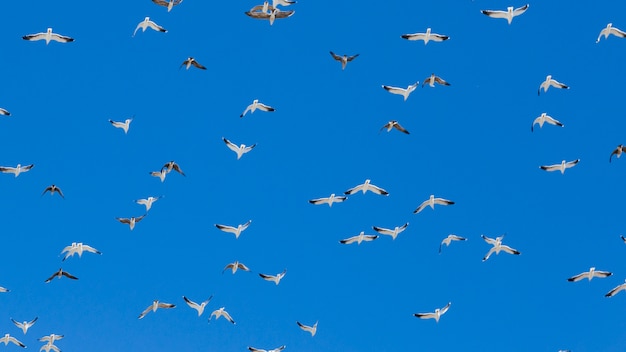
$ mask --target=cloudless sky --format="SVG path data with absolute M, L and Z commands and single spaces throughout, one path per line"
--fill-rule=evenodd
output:
M 243 14 L 261 1 L 185 1 L 170 12 L 152 2 L 26 1 L 2 2 L 0 106 L 13 114 L 0 120 L 0 166 L 36 164 L 32 170 L 18 176 L 0 174 L 2 234 L 0 285 L 12 291 L 0 294 L 0 336 L 8 332 L 35 350 L 44 344 L 36 340 L 51 333 L 66 335 L 55 344 L 64 351 L 246 351 L 248 346 L 266 349 L 287 345 L 286 351 L 599 351 L 626 350 L 626 292 L 607 299 L 603 295 L 626 279 L 623 206 L 626 160 L 608 157 L 617 144 L 626 143 L 624 91 L 626 40 L 613 36 L 594 43 L 607 22 L 626 30 L 626 2 L 531 2 L 528 11 L 508 25 L 506 20 L 486 17 L 479 10 L 525 5 L 494 0 L 458 1 L 301 1 L 285 9 L 297 12 L 272 24 Z M 308 200 L 342 192 L 367 180 L 389 191 L 389 197 L 359 193 L 332 207 L 308 204 Z M 338 242 L 375 226 L 392 228 L 410 222 L 394 242 L 388 235 L 359 245 Z M 426 79 L 433 72 L 452 85 L 418 88 L 406 101 L 381 89 L 381 84 L 402 87 Z M 520 257 L 501 253 L 481 262 L 490 247 L 479 235 L 495 237 L 506 233 L 503 243 L 521 251 Z M 164 195 L 132 232 L 114 218 L 140 216 L 146 211 L 133 200 Z M 48 29 L 76 39 L 68 44 L 24 41 L 20 37 Z M 73 242 L 82 242 L 101 250 L 102 256 L 88 253 L 62 261 L 61 250 Z M 428 29 L 452 38 L 442 43 L 406 41 L 399 36 Z M 565 279 L 594 267 L 614 273 L 609 278 L 571 283 Z M 170 173 L 163 184 L 148 173 L 175 159 L 187 176 Z M 412 213 L 430 194 L 452 200 L 457 204 Z M 562 173 L 541 171 L 538 166 L 581 158 L 580 164 Z M 257 147 L 238 161 L 220 138 Z M 544 111 L 566 125 L 530 129 L 533 120 Z M 169 31 L 132 33 L 146 15 Z M 551 89 L 537 97 L 537 89 L 548 74 L 572 89 Z M 218 230 L 213 224 L 235 225 L 253 221 L 239 238 Z M 432 311 L 453 302 L 440 321 L 416 319 L 412 314 Z M 214 295 L 201 318 L 183 302 L 183 294 L 198 303 Z M 138 315 L 155 300 L 176 304 L 176 309 L 160 309 L 139 320 Z M 238 117 L 254 99 L 277 109 Z M 211 311 L 224 306 L 238 324 L 232 325 L 222 318 L 206 323 Z M 359 55 L 344 71 L 328 52 Z M 438 251 L 439 242 L 451 232 L 469 238 Z M 226 263 L 241 261 L 253 271 L 221 274 Z M 37 316 L 39 320 L 25 335 L 8 320 L 30 320 Z M 411 134 L 378 130 L 391 119 L 398 120 Z M 79 278 L 43 282 L 60 267 Z M 121 121 L 134 116 L 128 134 L 109 125 L 108 119 Z M 258 273 L 273 274 L 288 270 L 280 285 L 260 279 Z M 63 190 L 65 199 L 40 193 L 53 182 Z M 178 68 L 191 55 L 208 70 Z M 296 321 L 309 325 L 319 321 L 316 337 L 297 328 Z

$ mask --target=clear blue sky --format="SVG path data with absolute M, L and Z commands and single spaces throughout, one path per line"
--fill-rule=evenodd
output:
M 603 295 L 626 279 L 623 208 L 626 159 L 607 160 L 613 148 L 626 141 L 622 82 L 625 72 L 626 40 L 612 36 L 596 45 L 597 34 L 610 22 L 626 31 L 626 4 L 617 0 L 585 3 L 536 2 L 511 24 L 482 15 L 479 10 L 525 5 L 499 1 L 300 1 L 288 8 L 296 14 L 271 25 L 243 14 L 261 1 L 185 1 L 170 12 L 148 0 L 130 2 L 48 1 L 10 1 L 0 4 L 2 56 L 0 106 L 13 114 L 0 119 L 1 166 L 35 163 L 34 169 L 19 176 L 0 174 L 2 233 L 0 285 L 12 291 L 0 294 L 0 335 L 11 333 L 33 350 L 42 345 L 35 339 L 51 333 L 66 335 L 57 345 L 64 351 L 245 351 L 248 346 L 269 349 L 286 344 L 286 351 L 559 351 L 624 351 L 626 344 L 626 292 L 607 299 Z M 332 207 L 310 205 L 307 200 L 341 193 L 367 179 L 390 192 L 389 197 L 359 193 Z M 392 228 L 409 222 L 410 226 L 394 241 L 387 236 L 359 245 L 342 245 L 338 241 L 375 226 Z M 381 84 L 405 87 L 435 72 L 452 85 L 418 88 L 406 101 L 381 89 Z M 114 219 L 144 214 L 135 199 L 164 195 L 132 232 Z M 521 251 L 520 257 L 503 253 L 481 262 L 490 247 L 479 235 L 495 237 L 507 233 L 503 242 Z M 68 44 L 23 41 L 20 37 L 48 29 L 76 39 Z M 72 242 L 84 242 L 104 252 L 101 256 L 88 253 L 61 262 L 60 251 Z M 399 36 L 428 29 L 452 37 L 444 43 L 409 42 Z M 565 279 L 593 267 L 615 273 L 609 278 L 571 283 Z M 148 174 L 172 159 L 178 162 L 187 176 L 171 173 L 163 183 Z M 432 194 L 456 201 L 456 205 L 411 212 Z M 537 95 L 536 90 L 548 74 L 572 88 Z M 538 166 L 581 158 L 581 162 L 564 174 L 541 171 Z M 530 133 L 531 122 L 544 111 L 565 124 L 564 128 L 547 125 Z M 257 147 L 240 159 L 222 143 L 221 137 Z M 238 225 L 249 220 L 253 223 L 238 239 L 215 228 L 214 224 Z M 452 306 L 439 322 L 414 318 L 413 313 L 431 312 L 450 302 Z M 131 33 L 147 15 L 169 31 Z M 155 298 L 178 306 L 136 319 Z M 214 295 L 202 317 L 184 304 L 183 295 L 197 302 Z M 277 109 L 238 117 L 254 98 Z M 206 323 L 210 312 L 224 306 L 237 322 L 236 326 L 222 319 Z M 469 238 L 438 253 L 439 242 L 451 232 Z M 25 336 L 8 319 L 29 320 L 38 315 L 39 320 Z M 398 120 L 412 134 L 378 131 L 390 119 Z M 43 282 L 60 266 L 80 279 Z M 360 55 L 343 70 L 328 52 Z M 225 265 L 238 259 L 253 271 L 221 274 Z M 128 134 L 111 126 L 107 119 L 120 121 L 135 115 Z M 288 270 L 279 286 L 261 279 L 257 273 L 273 274 Z M 296 321 L 319 324 L 315 338 L 297 328 Z M 178 69 L 189 55 L 209 69 Z M 62 188 L 66 198 L 39 194 L 52 183 Z

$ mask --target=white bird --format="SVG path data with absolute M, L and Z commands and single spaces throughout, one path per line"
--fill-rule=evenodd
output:
M 452 85 L 450 83 L 442 79 L 441 77 L 437 76 L 433 73 L 432 72 L 431 76 L 425 79 L 422 84 L 422 87 L 427 84 L 431 87 L 435 87 L 435 83 L 442 85 L 448 86 Z
M 0 115 L 9 116 L 11 115 L 9 111 L 5 109 L 1 108 L 0 109 Z
M 582 280 L 586 278 L 590 281 L 595 277 L 601 278 L 605 278 L 612 275 L 612 273 L 611 272 L 603 271 L 597 271 L 595 267 L 590 267 L 589 271 L 578 274 L 567 279 L 570 282 L 576 282 Z
M 35 317 L 33 320 L 29 321 L 18 322 L 11 318 L 10 319 L 13 323 L 16 326 L 22 330 L 24 334 L 26 334 L 29 328 L 33 326 L 37 320 L 38 318 L 39 317 Z
M 134 228 L 136 223 L 140 222 L 146 215 L 147 214 L 145 214 L 138 217 L 124 218 L 118 218 L 120 217 L 114 218 L 121 223 L 128 224 L 130 228 L 131 232 Z
M 540 166 L 541 169 L 547 171 L 551 172 L 552 171 L 559 171 L 563 174 L 565 170 L 565 169 L 573 167 L 581 160 L 577 159 L 569 162 L 567 162 L 564 160 L 559 164 Z
M 615 295 L 621 291 L 626 291 L 626 280 L 625 282 L 617 286 L 611 290 L 606 294 L 605 293 L 605 297 L 611 297 Z
M 246 271 L 250 271 L 250 269 L 245 265 L 244 264 L 237 261 L 235 261 L 235 262 L 227 264 L 223 270 L 222 275 L 227 269 L 231 269 L 233 275 L 234 274 L 235 274 L 238 269 L 240 269 Z
M 360 55 L 361 54 L 356 54 L 351 56 L 345 55 L 345 54 L 341 56 L 334 53 L 335 52 L 329 51 L 334 60 L 341 62 L 342 70 L 344 70 L 347 64 L 347 63 L 352 61 Z
M 258 109 L 262 111 L 271 112 L 276 111 L 273 107 L 260 103 L 258 99 L 254 99 L 252 103 L 248 106 L 240 116 L 240 118 L 244 117 L 248 111 L 252 114 L 253 113 Z
M 344 194 L 349 195 L 351 195 L 361 190 L 364 195 L 367 191 L 369 191 L 380 195 L 387 196 L 389 193 L 383 189 L 374 185 L 370 183 L 370 179 L 366 179 L 364 183 L 356 186 L 344 192 Z
M 52 343 L 48 342 L 40 348 L 40 351 L 48 352 L 51 350 L 55 352 L 61 352 L 61 351 L 57 346 Z
M 562 123 L 548 115 L 545 112 L 535 119 L 534 120 L 532 125 L 531 126 L 531 132 L 535 131 L 534 130 L 534 125 L 538 123 L 541 129 L 543 125 L 545 123 L 561 127 L 565 127 Z
M 34 34 L 26 35 L 22 37 L 25 40 L 32 41 L 45 40 L 47 46 L 50 41 L 56 41 L 62 43 L 74 42 L 74 39 L 70 37 L 57 34 L 52 32 L 52 28 L 47 28 L 47 32 L 43 33 L 42 32 Z
M 145 199 L 139 199 L 135 201 L 137 204 L 144 205 L 146 208 L 146 212 L 150 210 L 153 203 L 163 197 L 164 196 L 153 197 L 151 196 Z
M 79 243 L 73 242 L 71 245 L 67 246 L 62 250 L 61 254 L 62 256 L 65 252 L 66 254 L 62 261 L 65 261 L 68 257 L 72 257 L 74 254 L 78 254 L 80 259 L 80 257 L 82 257 L 83 250 L 84 251 L 97 254 L 102 254 L 101 252 L 94 248 L 81 242 Z
M 165 179 L 167 174 L 167 170 L 161 169 L 163 170 L 158 171 L 154 171 L 150 172 L 150 175 L 154 177 L 157 177 L 162 181 L 160 182 L 164 182 Z
M 501 250 L 510 254 L 518 255 L 522 254 L 520 252 L 508 246 L 502 244 L 502 240 L 505 236 L 500 236 L 494 239 L 483 235 L 480 236 L 489 244 L 493 246 L 489 251 L 484 257 L 482 261 L 488 260 L 491 254 L 495 252 L 497 256 Z
M 383 129 L 387 129 L 387 132 L 389 132 L 394 128 L 401 132 L 405 133 L 406 134 L 410 134 L 408 130 L 407 130 L 398 123 L 399 122 L 395 120 L 391 120 L 380 129 L 379 134 Z
M 423 40 L 425 45 L 430 41 L 441 42 L 450 39 L 450 37 L 445 35 L 436 34 L 431 32 L 431 28 L 427 28 L 426 33 L 422 33 L 406 34 L 402 35 L 401 37 L 410 41 Z
M 251 223 L 252 220 L 250 220 L 244 224 L 241 224 L 236 227 L 225 225 L 215 224 L 216 227 L 220 230 L 228 233 L 232 233 L 236 235 L 237 240 L 241 233 L 242 232 L 248 228 Z
M 53 343 L 56 341 L 61 340 L 64 336 L 65 335 L 49 334 L 51 335 L 47 335 L 38 339 L 38 341 L 43 342 Z
M 243 155 L 244 154 L 250 152 L 256 145 L 256 143 L 247 147 L 244 143 L 239 146 L 236 145 L 227 139 L 223 137 L 222 138 L 222 139 L 230 150 L 234 151 L 237 155 L 237 160 L 239 160 Z
M 130 119 L 127 119 L 123 122 L 114 121 L 110 119 L 108 120 L 114 127 L 123 129 L 126 135 L 127 134 L 129 127 L 129 126 L 133 119 L 132 118 L 128 118 Z
M 285 349 L 287 347 L 284 345 L 270 350 L 268 350 L 255 348 L 253 347 L 248 347 L 249 351 L 254 352 L 279 352 Z
M 440 244 L 439 249 L 439 253 L 441 253 L 442 249 L 442 245 L 444 245 L 449 246 L 451 243 L 451 241 L 466 241 L 467 239 L 463 237 L 452 234 L 449 234 Z
M 405 230 L 409 224 L 408 222 L 403 225 L 398 227 L 397 225 L 392 231 L 392 229 L 388 229 L 375 226 L 373 226 L 373 230 L 381 234 L 391 236 L 394 241 L 398 235 L 399 234 Z
M 292 10 L 286 11 L 282 11 L 277 8 L 273 7 L 264 4 L 262 7 L 264 9 L 260 11 L 257 6 L 253 7 L 250 11 L 244 12 L 248 16 L 257 19 L 269 20 L 270 25 L 273 25 L 275 19 L 287 18 L 293 15 L 296 12 Z
M 419 85 L 419 81 L 414 84 L 408 86 L 406 89 L 392 86 L 382 85 L 383 88 L 390 93 L 399 95 L 403 96 L 405 102 L 407 100 L 409 96 Z
M 167 173 L 169 173 L 173 170 L 184 176 L 186 176 L 185 174 L 177 163 L 173 160 L 171 160 L 163 165 L 161 169 L 162 170 L 166 170 Z
M 206 305 L 208 304 L 213 297 L 212 294 L 208 299 L 204 301 L 199 304 L 190 300 L 186 296 L 182 296 L 188 306 L 196 310 L 198 314 L 198 317 L 202 315 Z
M 44 189 L 42 196 L 47 192 L 51 192 L 50 193 L 52 196 L 56 191 L 64 200 L 64 196 L 60 188 L 54 184 L 53 184 Z
M 225 312 L 225 307 L 222 307 L 217 310 L 214 310 L 211 314 L 208 320 L 210 321 L 213 316 L 217 317 L 216 318 L 216 321 L 220 317 L 222 316 L 233 324 L 236 324 L 232 317 L 230 315 L 226 310 Z
M 372 241 L 378 238 L 380 236 L 376 235 L 365 235 L 364 231 L 361 231 L 359 235 L 353 236 L 349 238 L 338 241 L 342 244 L 351 244 L 356 242 L 359 246 L 361 242 L 366 241 Z
M 69 273 L 70 272 L 64 271 L 61 267 L 58 271 L 53 274 L 47 279 L 46 278 L 45 283 L 49 283 L 50 282 L 55 278 L 61 278 L 64 276 L 68 278 L 68 279 L 77 280 L 79 279 Z
M 538 90 L 538 94 L 539 96 L 542 88 L 546 93 L 550 86 L 552 86 L 561 89 L 569 89 L 569 86 L 568 86 L 553 79 L 551 75 L 547 75 L 546 78 L 544 82 L 542 82 Z
M 181 64 L 180 68 L 181 67 L 185 66 L 187 70 L 193 65 L 195 67 L 204 70 L 206 70 L 206 67 L 197 62 L 193 57 L 189 57 Z
M 429 199 L 420 204 L 413 212 L 415 215 L 423 210 L 428 206 L 430 206 L 434 211 L 434 208 L 435 204 L 442 205 L 452 205 L 456 203 L 454 202 L 446 199 L 440 198 L 435 198 L 434 195 L 430 195 Z
M 309 200 L 309 203 L 316 205 L 324 204 L 328 204 L 331 208 L 333 203 L 337 203 L 344 202 L 348 198 L 344 196 L 337 196 L 333 193 L 328 197 Z
M 308 326 L 303 324 L 298 321 L 297 320 L 297 325 L 304 331 L 311 333 L 311 336 L 315 336 L 317 328 L 318 323 L 316 320 L 316 323 L 312 326 Z
M 529 8 L 529 4 L 525 4 L 527 5 L 517 8 L 512 7 L 507 7 L 507 11 L 495 10 L 481 10 L 482 13 L 490 17 L 495 18 L 502 18 L 507 20 L 509 25 L 510 25 L 514 17 L 518 16 L 522 14 Z
M 280 283 L 281 279 L 285 276 L 286 272 L 286 268 L 282 273 L 279 273 L 275 275 L 270 275 L 259 273 L 259 276 L 265 280 L 274 282 L 277 286 Z
M 626 152 L 626 146 L 619 144 L 612 152 L 610 156 L 610 160 L 609 160 L 611 163 L 612 156 L 615 155 L 618 157 L 616 158 L 620 158 L 622 153 L 625 152 Z
M 173 308 L 176 306 L 174 304 L 166 303 L 161 302 L 157 300 L 153 300 L 153 303 L 149 306 L 139 315 L 138 319 L 141 319 L 151 311 L 155 313 L 158 308 L 169 309 Z
M 15 177 L 18 177 L 20 173 L 26 172 L 30 170 L 34 167 L 34 164 L 23 166 L 21 164 L 17 164 L 17 166 L 16 167 L 0 166 L 0 172 L 5 173 L 11 173 L 15 175 Z
M 5 337 L 0 338 L 0 342 L 4 342 L 5 346 L 10 342 L 23 348 L 27 347 L 21 342 L 15 338 L 11 336 L 8 333 L 3 336 Z
M 597 39 L 596 43 L 598 43 L 603 35 L 606 40 L 610 34 L 612 34 L 617 37 L 626 38 L 626 32 L 623 31 L 612 26 L 612 23 L 608 23 L 607 27 L 601 30 L 601 31 Z
M 174 6 L 181 4 L 184 1 L 182 0 L 151 0 L 156 4 L 162 6 L 167 7 L 167 11 L 170 12 Z
M 414 316 L 419 318 L 422 319 L 435 319 L 437 323 L 442 315 L 446 313 L 451 305 L 450 301 L 446 306 L 440 309 L 435 309 L 435 313 L 415 313 Z
M 145 17 L 143 21 L 139 23 L 135 30 L 133 34 L 133 38 L 136 35 L 137 31 L 141 28 L 143 33 L 144 32 L 145 32 L 147 28 L 151 28 L 154 30 L 164 33 L 168 31 L 164 28 L 156 24 L 155 22 L 151 21 L 149 17 Z

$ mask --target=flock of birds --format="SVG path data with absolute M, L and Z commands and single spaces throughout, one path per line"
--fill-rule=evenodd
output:
M 281 10 L 281 8 L 295 4 L 295 1 L 283 0 L 274 0 L 270 6 L 268 0 L 244 13 L 251 18 L 267 20 L 271 26 L 276 19 L 285 19 L 295 14 L 294 10 Z M 341 195 L 331 194 L 327 197 L 308 200 L 312 205 L 327 205 L 331 207 L 336 203 L 342 203 L 354 194 L 371 192 L 377 195 L 385 196 L 389 194 L 386 190 L 371 183 L 368 178 L 364 182 L 347 190 Z M 381 235 L 390 236 L 393 240 L 409 226 L 407 222 L 392 229 L 375 226 L 371 228 L 378 234 L 367 234 L 363 230 L 357 235 L 338 241 L 346 245 L 374 241 Z M 162 196 L 152 197 L 136 200 L 136 203 L 145 207 L 144 215 L 129 217 L 117 217 L 116 221 L 129 226 L 131 231 L 148 215 L 151 208 Z M 486 261 L 493 254 L 503 252 L 514 255 L 521 255 L 520 251 L 502 243 L 505 235 L 494 238 L 480 235 L 491 247 L 481 260 Z M 529 8 L 528 4 L 517 8 L 509 7 L 505 10 L 482 10 L 483 14 L 491 18 L 505 19 L 510 26 L 514 18 L 525 13 Z M 22 39 L 29 41 L 45 41 L 47 46 L 52 40 L 61 43 L 72 43 L 73 38 L 52 32 L 52 27 L 45 32 L 26 35 Z M 428 27 L 425 32 L 400 35 L 405 39 L 411 41 L 423 41 L 424 45 L 430 42 L 443 42 L 450 39 L 450 36 L 434 33 Z M 100 251 L 93 247 L 83 243 L 74 242 L 62 249 L 63 261 L 76 255 L 80 258 L 84 252 L 101 255 Z M 159 178 L 162 183 L 172 171 L 185 176 L 181 166 L 172 160 L 164 164 L 159 170 L 148 172 L 151 176 Z M 412 213 L 417 214 L 429 207 L 455 205 L 454 201 L 430 195 L 429 199 L 424 200 Z M 566 279 L 571 282 L 609 277 L 613 273 L 606 271 L 600 271 L 592 267 L 587 271 Z M 402 96 L 405 102 L 420 85 L 419 81 L 404 88 L 386 85 L 382 85 L 383 89 L 392 94 Z M 226 147 L 235 153 L 237 160 L 252 151 L 256 145 L 237 144 L 226 138 L 222 137 Z M 236 239 L 251 225 L 252 219 L 245 223 L 237 225 L 214 224 L 218 230 L 234 235 Z M 139 320 L 160 309 L 175 309 L 176 304 L 154 300 L 138 315 Z M 277 109 L 256 99 L 240 113 L 241 118 L 256 111 L 273 112 Z M 149 29 L 164 33 L 168 31 L 153 21 L 148 16 L 136 26 L 132 34 L 133 38 L 140 29 L 144 32 Z M 569 89 L 567 85 L 557 81 L 549 74 L 538 88 L 538 94 L 545 93 L 552 87 L 559 89 Z M 576 166 L 581 159 L 569 160 L 556 164 L 539 166 L 544 171 L 559 171 L 563 174 L 566 169 Z M 451 306 L 451 301 L 444 306 L 431 312 L 413 314 L 420 319 L 432 319 L 438 322 Z M 44 344 L 40 350 L 61 352 L 54 342 L 62 339 L 63 335 L 50 334 L 39 339 Z M 532 122 L 531 132 L 536 124 L 541 128 L 546 124 L 563 127 L 562 123 L 544 112 Z M 0 172 L 12 174 L 16 177 L 33 169 L 34 164 L 1 167 Z M 201 317 L 213 296 L 199 303 L 182 296 L 184 302 Z M 603 37 L 607 38 L 612 35 L 626 39 L 626 33 L 609 23 L 599 34 L 597 42 Z M 235 320 L 223 306 L 212 311 L 208 318 L 217 320 L 221 317 L 235 325 Z M 340 63 L 342 71 L 360 55 L 338 55 L 330 51 L 331 57 Z M 450 83 L 434 74 L 424 79 L 421 86 L 435 87 L 435 85 L 450 86 Z M 44 281 L 49 284 L 56 278 L 79 280 L 76 276 L 60 268 Z M 439 246 L 439 254 L 444 246 L 450 246 L 452 242 L 464 242 L 467 238 L 452 233 L 442 240 Z M 286 269 L 276 274 L 257 274 L 263 279 L 278 285 L 287 273 Z M 394 129 L 406 134 L 410 134 L 397 120 L 391 120 L 379 129 L 389 132 Z M 233 275 L 239 270 L 251 271 L 244 263 L 236 261 L 226 265 L 221 273 L 230 270 Z M 111 125 L 128 133 L 133 117 L 121 121 L 108 120 Z M 152 0 L 155 4 L 166 7 L 168 12 L 176 6 L 181 4 L 184 0 Z M 192 57 L 188 57 L 180 66 L 188 70 L 192 67 L 203 70 L 207 69 Z M 37 321 L 37 317 L 29 321 L 20 322 L 10 319 L 25 334 Z M 317 321 L 311 325 L 306 325 L 297 320 L 297 326 L 314 337 L 317 331 Z M 65 198 L 61 189 L 53 183 L 44 189 L 42 196 L 47 193 Z M 6 345 L 10 343 L 23 347 L 27 346 L 10 334 L 6 334 L 0 340 Z M 605 296 L 611 297 L 622 291 L 626 291 L 626 282 L 608 291 Z M 251 352 L 279 352 L 287 347 L 283 345 L 270 350 L 248 347 Z M 614 155 L 618 158 L 626 151 L 626 146 L 620 145 L 610 154 L 609 163 Z M 0 114 L 10 116 L 9 110 L 0 108 Z M 7 288 L 0 287 L 0 292 L 9 292 Z M 626 237 L 621 239 L 626 243 Z

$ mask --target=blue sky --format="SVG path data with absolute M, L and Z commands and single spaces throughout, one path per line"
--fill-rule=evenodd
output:
M 22 1 L 1 4 L 0 41 L 4 44 L 0 106 L 13 114 L 0 120 L 1 166 L 35 163 L 34 169 L 17 177 L 1 174 L 3 234 L 0 285 L 12 291 L 0 295 L 0 333 L 10 333 L 31 348 L 39 348 L 37 338 L 52 333 L 66 335 L 57 345 L 63 350 L 245 351 L 248 346 L 269 349 L 285 344 L 288 351 L 397 351 L 402 350 L 559 351 L 623 351 L 626 343 L 626 293 L 607 299 L 603 295 L 626 279 L 622 215 L 626 159 L 608 159 L 612 149 L 626 141 L 622 84 L 626 40 L 612 36 L 595 44 L 599 32 L 608 22 L 626 30 L 625 4 L 614 0 L 589 4 L 531 3 L 528 11 L 508 25 L 505 20 L 488 18 L 479 11 L 526 4 L 497 1 L 437 1 L 337 2 L 297 1 L 294 16 L 270 24 L 243 14 L 259 2 L 239 1 L 215 3 L 187 0 L 170 12 L 146 0 L 126 3 Z M 388 197 L 359 193 L 332 207 L 310 205 L 307 200 L 341 193 L 367 179 L 391 193 Z M 405 87 L 434 73 L 451 82 L 451 87 L 418 88 L 406 101 L 381 89 L 381 84 Z M 395 241 L 386 236 L 360 245 L 342 245 L 338 241 L 378 226 L 391 228 L 411 223 Z M 503 242 L 521 251 L 520 257 L 503 253 L 481 262 L 490 247 L 479 235 L 494 237 L 507 233 Z M 114 218 L 143 215 L 145 209 L 133 200 L 163 195 L 132 232 Z M 23 41 L 20 37 L 48 29 L 76 39 L 68 44 Z M 101 256 L 88 253 L 61 262 L 60 251 L 72 242 L 84 242 L 104 252 Z M 399 36 L 427 30 L 452 37 L 444 43 L 409 42 Z M 593 267 L 614 273 L 610 278 L 570 283 L 565 279 Z M 148 175 L 172 159 L 178 162 L 187 176 L 170 173 L 164 183 Z M 411 212 L 432 194 L 456 201 L 456 205 Z M 563 175 L 541 171 L 538 166 L 581 158 L 581 162 Z M 536 95 L 537 88 L 548 74 L 572 88 Z M 544 111 L 565 124 L 564 128 L 547 125 L 531 133 L 530 124 Z M 221 137 L 257 147 L 240 159 L 222 143 Z M 238 239 L 215 228 L 214 224 L 238 225 L 249 220 L 253 223 Z M 169 32 L 131 33 L 147 15 Z M 276 108 L 274 113 L 258 112 L 238 118 L 253 98 Z M 431 312 L 450 302 L 452 308 L 438 321 L 416 319 L 412 313 Z M 155 298 L 178 306 L 136 319 Z M 196 302 L 214 296 L 201 318 L 183 302 L 183 294 Z M 210 312 L 223 306 L 237 322 L 236 326 L 221 319 L 207 323 Z M 437 252 L 440 241 L 452 232 L 470 239 Z M 412 134 L 378 131 L 390 119 L 398 120 Z M 60 266 L 80 279 L 43 282 Z M 238 259 L 253 271 L 221 274 L 225 265 Z M 344 69 L 328 53 L 361 54 Z M 40 318 L 25 336 L 8 319 L 29 320 Z M 178 69 L 188 56 L 194 56 L 208 70 Z M 288 270 L 279 286 L 259 278 L 258 273 L 273 274 Z M 135 116 L 127 135 L 108 123 Z M 320 323 L 315 338 L 298 328 L 295 322 Z M 52 183 L 62 188 L 66 198 L 39 194 Z

